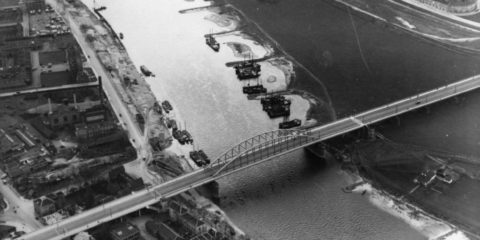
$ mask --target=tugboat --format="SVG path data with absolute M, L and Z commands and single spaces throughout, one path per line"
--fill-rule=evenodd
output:
M 148 77 L 151 76 L 155 77 L 155 76 L 145 65 L 141 65 L 143 66 L 140 66 L 140 69 L 143 74 Z
M 206 39 L 206 44 L 212 48 L 215 52 L 218 52 L 220 48 L 220 45 L 212 35 L 211 34 L 205 37 Z
M 202 150 L 199 150 L 198 153 L 202 159 L 206 164 L 210 164 L 211 161 L 210 160 L 206 153 Z
M 200 167 L 210 164 L 210 160 L 203 150 L 197 150 L 199 151 L 194 150 L 192 151 L 190 151 L 189 156 L 190 154 L 190 158 L 194 161 L 196 165 Z
M 171 104 L 170 104 L 168 100 L 166 100 L 162 102 L 162 107 L 164 108 L 165 112 L 169 113 L 169 112 L 173 110 L 173 108 Z
M 292 119 L 294 120 L 286 121 L 279 123 L 279 129 L 289 129 L 295 127 L 297 127 L 301 125 L 301 120 L 299 119 Z

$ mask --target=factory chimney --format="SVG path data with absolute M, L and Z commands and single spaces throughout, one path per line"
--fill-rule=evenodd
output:
M 52 109 L 51 100 L 52 99 L 48 98 L 48 102 L 49 112 L 50 116 L 53 112 Z
M 78 110 L 77 99 L 76 98 L 76 94 L 73 94 L 74 106 L 75 109 Z
M 100 103 L 102 105 L 104 105 L 104 101 L 103 97 L 104 99 L 103 93 L 102 78 L 100 75 L 98 78 L 98 87 L 99 85 L 98 91 L 99 89 Z

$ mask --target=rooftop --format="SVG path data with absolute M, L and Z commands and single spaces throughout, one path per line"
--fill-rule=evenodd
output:
M 127 236 L 131 236 L 134 235 L 139 234 L 139 230 L 135 226 L 130 223 L 122 223 L 111 230 L 110 233 L 114 236 L 118 238 L 123 238 Z

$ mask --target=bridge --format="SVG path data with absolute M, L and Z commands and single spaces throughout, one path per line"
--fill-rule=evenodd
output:
M 467 92 L 480 88 L 480 74 L 415 96 L 404 99 L 355 115 L 338 120 L 322 126 L 304 130 L 279 130 L 263 133 L 246 140 L 233 147 L 218 157 L 209 165 L 201 169 L 186 174 L 166 182 L 142 190 L 71 217 L 56 224 L 48 226 L 20 237 L 23 240 L 55 240 L 64 238 L 135 211 L 142 209 L 159 201 L 195 188 L 241 170 L 285 154 L 334 137 L 345 134 L 363 127 L 434 103 Z

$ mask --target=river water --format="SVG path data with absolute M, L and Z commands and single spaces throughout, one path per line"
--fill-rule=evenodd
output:
M 276 129 L 279 120 L 270 120 L 262 110 L 258 101 L 249 101 L 241 92 L 241 85 L 231 70 L 225 67 L 225 62 L 237 60 L 224 44 L 220 53 L 215 53 L 204 44 L 204 34 L 225 29 L 204 18 L 212 13 L 205 11 L 196 11 L 180 15 L 180 10 L 209 4 L 201 1 L 161 0 L 124 0 L 102 0 L 96 2 L 108 7 L 104 14 L 115 29 L 125 35 L 124 43 L 132 59 L 138 65 L 147 65 L 158 77 L 148 79 L 152 89 L 160 100 L 168 99 L 172 102 L 177 116 L 186 122 L 181 124 L 187 127 L 193 134 L 197 146 L 204 149 L 213 158 L 237 143 L 259 133 Z M 323 1 L 304 0 L 302 4 L 295 4 L 295 0 L 269 1 L 240 0 L 233 2 L 275 38 L 290 53 L 325 82 L 339 117 L 440 85 L 471 74 L 476 65 L 468 63 L 467 58 L 461 55 L 452 55 L 445 50 L 437 48 L 391 30 L 378 27 L 369 27 L 368 23 L 353 17 L 364 42 L 368 68 L 360 58 L 351 29 L 343 31 L 351 22 L 350 16 L 338 12 Z M 336 163 L 322 163 L 303 151 L 297 151 L 274 161 L 256 166 L 246 171 L 220 180 L 222 207 L 236 224 L 247 233 L 257 239 L 424 239 L 431 236 L 412 227 L 408 220 L 398 218 L 383 210 L 378 197 L 356 194 L 345 194 L 339 189 L 353 182 L 350 176 L 341 171 Z M 300 98 L 292 108 L 298 116 L 305 114 L 308 104 Z M 326 21 L 339 22 L 339 26 L 334 27 Z M 371 41 L 366 41 L 366 35 L 375 34 Z M 431 76 L 424 72 L 435 72 Z M 377 95 L 367 93 L 374 90 Z M 300 21 L 308 21 L 312 23 L 305 24 Z

